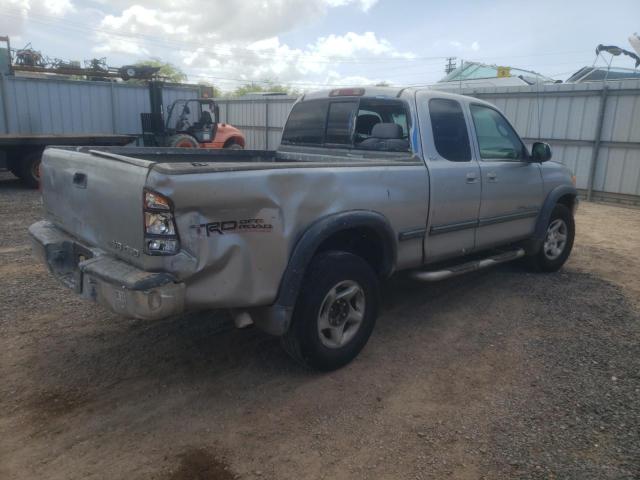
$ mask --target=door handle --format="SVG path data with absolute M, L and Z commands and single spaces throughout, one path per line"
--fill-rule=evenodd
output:
M 478 178 L 476 174 L 472 172 L 470 172 L 466 174 L 466 183 L 468 183 L 472 184 L 477 182 Z
M 494 172 L 491 172 L 487 173 L 487 179 L 490 181 L 496 181 L 497 177 L 497 174 Z

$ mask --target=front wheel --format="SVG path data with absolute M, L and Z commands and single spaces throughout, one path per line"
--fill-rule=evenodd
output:
M 189 135 L 185 134 L 178 134 L 170 137 L 167 143 L 169 147 L 184 148 L 198 148 L 199 144 L 195 138 Z
M 378 308 L 379 287 L 377 276 L 369 264 L 360 257 L 346 252 L 330 251 L 315 256 L 309 267 L 295 307 L 291 326 L 282 339 L 283 347 L 294 359 L 310 368 L 326 371 L 334 370 L 345 365 L 355 358 L 366 344 L 375 324 Z
M 554 272 L 560 269 L 564 264 L 568 258 L 571 252 L 575 235 L 575 223 L 571 210 L 566 206 L 558 203 L 553 209 L 545 234 L 544 242 L 541 248 L 533 255 L 528 259 L 530 267 L 535 271 L 550 272 Z

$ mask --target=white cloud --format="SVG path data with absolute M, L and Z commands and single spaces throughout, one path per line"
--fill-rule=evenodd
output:
M 412 58 L 412 54 L 398 51 L 387 40 L 377 37 L 374 32 L 335 34 L 323 36 L 303 48 L 294 48 L 280 42 L 280 35 L 325 15 L 329 9 L 351 5 L 366 13 L 378 0 L 246 0 L 232 3 L 225 0 L 187 0 L 177 3 L 173 0 L 141 0 L 131 7 L 122 0 L 115 0 L 109 4 L 117 12 L 103 17 L 96 38 L 98 46 L 93 51 L 102 54 L 128 54 L 140 57 L 152 55 L 174 63 L 185 70 L 192 80 L 207 80 L 229 88 L 241 81 L 270 78 L 283 82 L 303 81 L 306 76 L 319 77 L 326 75 L 337 58 L 357 61 L 358 58 L 379 56 L 403 58 Z M 190 12 L 215 12 L 215 15 L 195 14 Z
M 122 0 L 114 0 L 108 4 L 119 12 L 106 16 L 101 23 L 101 28 L 121 34 L 155 36 L 168 36 L 167 40 L 179 40 L 185 42 L 209 43 L 211 49 L 217 49 L 219 43 L 238 41 L 256 41 L 278 35 L 315 20 L 325 15 L 328 8 L 354 4 L 366 12 L 377 0 L 244 0 L 240 2 L 231 2 L 227 0 L 185 0 L 178 2 L 174 0 L 139 0 L 133 5 Z M 108 43 L 109 35 L 100 38 Z
M 303 49 L 295 49 L 281 43 L 277 36 L 251 43 L 245 46 L 226 44 L 213 51 L 201 48 L 189 53 L 183 52 L 188 73 L 197 79 L 208 79 L 215 83 L 223 79 L 233 79 L 239 81 L 246 81 L 258 79 L 274 79 L 282 82 L 328 84 L 377 83 L 380 79 L 370 79 L 360 76 L 339 74 L 339 62 L 352 62 L 357 65 L 359 60 L 375 58 L 379 56 L 409 59 L 414 57 L 413 53 L 397 51 L 387 40 L 378 38 L 373 32 L 357 33 L 349 32 L 344 35 L 332 34 L 318 39 Z M 218 83 L 223 87 L 232 87 L 233 83 Z
M 56 17 L 63 17 L 67 14 L 76 11 L 73 3 L 69 0 L 0 0 L 0 10 L 4 15 L 0 16 L 0 32 L 10 35 L 19 36 L 24 32 L 30 13 L 44 14 Z
M 334 7 L 343 6 L 354 3 L 358 5 L 365 12 L 369 10 L 376 4 L 378 0 L 359 0 L 355 1 L 351 0 L 326 0 L 326 3 L 330 6 Z
M 41 2 L 33 2 L 36 3 L 43 3 L 45 11 L 54 15 L 63 16 L 68 13 L 75 11 L 75 7 L 73 5 L 70 0 L 44 0 Z
M 475 41 L 468 45 L 463 43 L 463 42 L 457 40 L 453 40 L 448 42 L 449 46 L 454 47 L 456 50 L 461 51 L 466 51 L 470 50 L 475 52 L 479 50 L 480 46 L 478 41 Z
M 81 0 L 0 0 L 0 5 L 7 2 L 25 24 L 33 13 L 35 21 L 42 12 L 50 16 L 65 17 L 76 26 L 86 15 L 92 19 L 86 27 L 94 29 L 87 46 L 96 54 L 119 59 L 123 63 L 154 57 L 173 63 L 184 70 L 192 81 L 208 80 L 223 88 L 232 89 L 239 83 L 259 79 L 268 79 L 296 84 L 317 83 L 337 84 L 368 83 L 379 81 L 358 74 L 360 61 L 377 57 L 407 59 L 415 57 L 412 53 L 398 50 L 387 40 L 370 31 L 323 35 L 303 46 L 295 48 L 282 42 L 280 35 L 316 21 L 326 15 L 331 9 L 349 7 L 360 11 L 362 15 L 371 10 L 378 0 L 244 0 L 240 2 L 219 0 L 133 0 L 94 0 L 93 5 L 100 4 L 106 13 L 83 5 Z M 21 32 L 25 25 L 20 25 L 16 32 Z

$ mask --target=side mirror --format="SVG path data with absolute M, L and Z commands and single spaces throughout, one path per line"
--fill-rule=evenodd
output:
M 541 163 L 550 160 L 552 157 L 551 147 L 547 143 L 541 142 L 536 142 L 532 144 L 531 157 L 532 161 Z

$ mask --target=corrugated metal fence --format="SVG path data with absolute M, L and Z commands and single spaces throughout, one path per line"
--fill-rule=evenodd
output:
M 106 134 L 141 134 L 140 113 L 151 111 L 148 86 L 109 82 L 4 76 L 0 74 L 0 134 L 76 134 L 83 133 Z M 182 86 L 168 85 L 163 88 L 163 104 L 167 105 L 179 98 L 198 98 L 198 86 Z
M 607 82 L 606 88 L 601 84 L 555 84 L 538 87 L 514 87 L 467 89 L 458 92 L 492 102 L 504 112 L 528 144 L 539 139 L 546 141 L 552 145 L 554 159 L 565 164 L 576 174 L 578 188 L 595 199 L 640 205 L 640 81 Z M 256 98 L 219 99 L 222 120 L 240 128 L 247 137 L 247 148 L 274 149 L 279 144 L 281 132 L 295 97 L 281 96 L 265 96 Z
M 246 136 L 246 148 L 255 149 L 275 149 L 279 145 L 283 128 L 290 110 L 297 97 L 293 96 L 269 95 L 265 96 L 247 97 L 230 99 L 222 98 L 216 99 L 220 108 L 220 120 L 226 122 L 241 130 Z

